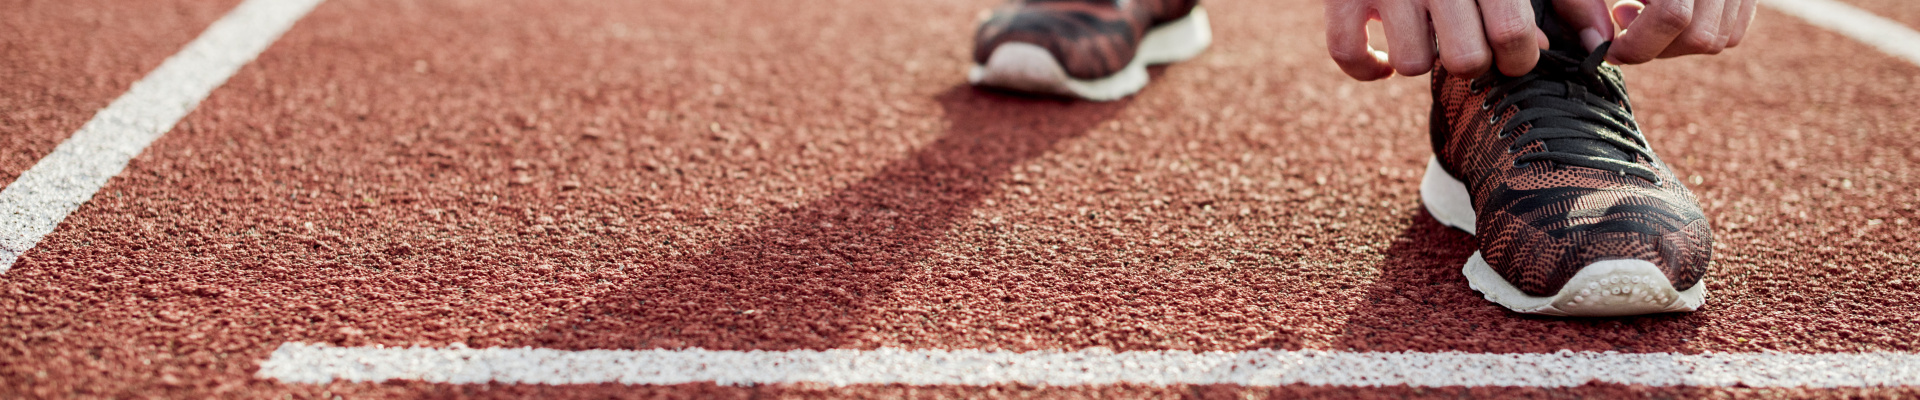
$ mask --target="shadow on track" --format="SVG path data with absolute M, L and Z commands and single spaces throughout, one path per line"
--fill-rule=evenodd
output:
M 1683 352 L 1708 319 L 1700 314 L 1663 314 L 1648 316 L 1612 318 L 1566 318 L 1528 315 L 1511 312 L 1487 300 L 1470 288 L 1460 269 L 1478 246 L 1473 236 L 1440 224 L 1422 208 L 1413 211 L 1407 229 L 1395 239 L 1378 268 L 1382 273 L 1357 301 L 1341 335 L 1330 344 L 1333 349 L 1365 351 L 1454 351 L 1503 353 L 1559 351 Z
M 597 300 L 535 334 L 526 344 L 554 348 L 684 348 L 781 350 L 803 348 L 861 347 L 861 338 L 881 328 L 867 317 L 874 303 L 886 298 L 897 282 L 920 278 L 920 266 L 950 227 L 996 189 L 1014 165 L 1051 152 L 1057 143 L 1083 134 L 1117 115 L 1129 102 L 1094 103 L 1012 97 L 960 86 L 936 96 L 947 117 L 947 133 L 930 145 L 829 196 L 767 219 L 766 223 L 723 244 L 681 259 L 642 261 L 649 266 L 632 279 L 630 288 Z

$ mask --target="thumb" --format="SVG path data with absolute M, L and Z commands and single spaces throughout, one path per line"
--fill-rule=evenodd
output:
M 1609 15 L 1608 7 L 1605 0 L 1555 0 L 1555 9 L 1560 19 L 1569 23 L 1578 34 L 1584 48 L 1591 52 L 1602 43 L 1613 39 L 1615 31 L 1615 26 Z

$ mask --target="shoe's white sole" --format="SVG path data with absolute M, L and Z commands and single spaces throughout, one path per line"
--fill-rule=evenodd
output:
M 1562 316 L 1598 317 L 1696 311 L 1705 302 L 1705 283 L 1699 283 L 1684 291 L 1677 290 L 1656 265 L 1648 261 L 1633 259 L 1605 260 L 1590 264 L 1582 269 L 1556 294 L 1549 296 L 1531 296 L 1519 290 L 1490 267 L 1477 251 L 1462 268 L 1471 288 L 1482 293 L 1486 299 L 1516 312 Z M 1476 219 L 1469 194 L 1463 183 L 1446 172 L 1435 159 L 1431 159 L 1420 187 L 1422 202 L 1431 215 L 1444 225 L 1475 234 Z
M 1060 63 L 1046 49 L 1030 43 L 1010 42 L 995 48 L 984 65 L 974 64 L 968 73 L 969 84 L 1027 92 L 1075 97 L 1095 101 L 1116 100 L 1140 91 L 1148 82 L 1147 66 L 1177 62 L 1193 58 L 1206 49 L 1212 42 L 1210 26 L 1204 8 L 1197 7 L 1187 16 L 1151 29 L 1143 38 L 1135 57 L 1116 74 L 1089 80 L 1076 79 L 1068 75 Z

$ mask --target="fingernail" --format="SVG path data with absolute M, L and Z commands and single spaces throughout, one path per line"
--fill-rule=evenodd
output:
M 1588 51 L 1594 51 L 1604 40 L 1600 33 L 1594 28 L 1586 28 L 1579 33 L 1580 38 Z
M 1631 29 L 1633 21 L 1636 20 L 1640 13 L 1640 10 L 1632 7 L 1615 8 L 1615 22 L 1625 29 Z

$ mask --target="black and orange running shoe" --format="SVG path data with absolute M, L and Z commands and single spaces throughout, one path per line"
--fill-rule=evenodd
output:
M 1463 268 L 1470 285 L 1487 299 L 1518 312 L 1570 316 L 1612 316 L 1694 311 L 1704 303 L 1705 289 L 1701 281 L 1713 252 L 1709 225 L 1695 197 L 1655 153 L 1635 121 L 1619 69 L 1603 63 L 1607 43 L 1590 53 L 1580 49 L 1544 50 L 1538 67 L 1521 77 L 1506 77 L 1496 71 L 1470 81 L 1439 70 L 1433 74 L 1432 144 L 1436 152 L 1420 188 L 1426 210 L 1442 223 L 1478 235 L 1479 249 Z
M 1200 54 L 1212 41 L 1205 10 L 1197 6 L 1198 0 L 1013 0 L 989 13 L 978 26 L 969 82 L 975 85 L 1101 101 L 1118 99 L 1139 91 L 1148 81 L 1147 66 L 1182 61 Z

